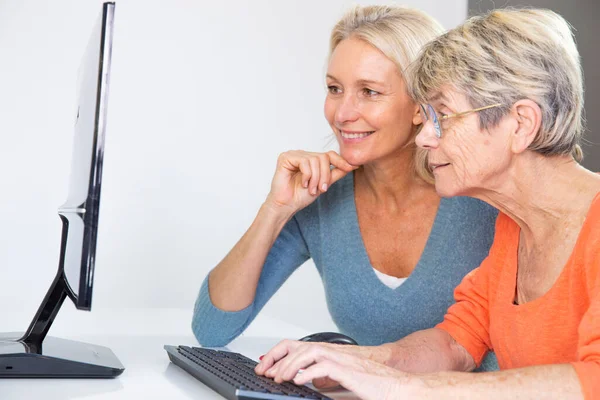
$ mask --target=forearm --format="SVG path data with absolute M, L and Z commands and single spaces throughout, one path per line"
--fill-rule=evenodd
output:
M 442 371 L 472 371 L 476 366 L 471 355 L 446 332 L 440 329 L 433 328 L 413 333 L 396 342 L 378 346 L 373 350 L 373 354 L 370 358 L 391 367 L 402 371 L 414 373 L 426 373 Z
M 253 302 L 261 272 L 268 254 L 278 236 L 286 223 L 291 219 L 292 215 L 275 209 L 267 204 L 263 204 L 251 226 L 239 241 L 228 254 L 211 272 L 209 278 L 209 292 L 212 303 L 218 308 L 224 311 L 238 311 L 247 307 Z M 230 295 L 235 292 L 235 296 Z
M 584 400 L 578 377 L 573 367 L 569 364 L 556 364 L 530 367 L 493 372 L 480 373 L 443 372 L 432 374 L 414 376 L 418 387 L 417 391 L 419 398 L 437 400 L 452 399 L 482 398 L 499 400 L 506 399 L 539 399 Z

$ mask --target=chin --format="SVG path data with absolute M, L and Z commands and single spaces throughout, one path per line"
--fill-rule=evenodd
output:
M 354 166 L 361 166 L 369 162 L 368 158 L 361 154 L 356 154 L 356 152 L 345 152 L 341 151 L 340 156 L 346 160 L 349 163 Z
M 448 198 L 450 197 L 461 196 L 463 195 L 461 190 L 453 185 L 445 184 L 438 179 L 436 179 L 435 182 L 435 187 L 437 194 L 441 197 Z

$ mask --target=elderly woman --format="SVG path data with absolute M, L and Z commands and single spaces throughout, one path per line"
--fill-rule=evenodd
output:
M 270 192 L 249 230 L 204 281 L 196 304 L 192 326 L 198 341 L 205 346 L 224 346 L 243 332 L 270 298 L 294 271 L 309 258 L 313 259 L 324 284 L 329 310 L 339 329 L 363 345 L 376 345 L 397 340 L 413 332 L 434 326 L 442 320 L 447 309 L 453 302 L 453 291 L 467 273 L 478 266 L 488 254 L 492 241 L 497 210 L 479 200 L 468 198 L 441 199 L 426 179 L 426 169 L 415 161 L 417 155 L 414 139 L 421 124 L 420 107 L 409 95 L 410 82 L 401 73 L 417 56 L 424 45 L 443 31 L 433 18 L 417 10 L 395 6 L 370 6 L 353 8 L 335 25 L 330 38 L 330 53 L 326 79 L 325 116 L 339 145 L 339 153 L 286 152 L 279 157 Z M 484 368 L 498 369 L 494 357 Z M 313 288 L 306 288 L 308 297 Z
M 294 379 L 297 384 L 328 376 L 365 399 L 411 398 L 564 399 L 600 399 L 600 176 L 581 167 L 583 88 L 579 56 L 568 24 L 559 15 L 547 10 L 504 10 L 473 18 L 427 45 L 414 67 L 414 96 L 421 104 L 424 125 L 417 138 L 417 144 L 428 151 L 428 163 L 435 178 L 436 191 L 442 196 L 473 196 L 484 200 L 502 211 L 497 220 L 495 238 L 490 253 L 481 266 L 466 277 L 455 292 L 456 304 L 450 307 L 443 322 L 432 329 L 417 332 L 397 342 L 376 347 L 341 347 L 284 341 L 268 353 L 255 370 L 278 381 Z M 469 375 L 491 348 L 496 352 L 501 371 Z

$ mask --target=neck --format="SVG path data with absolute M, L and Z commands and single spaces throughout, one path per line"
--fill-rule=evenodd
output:
M 428 184 L 418 177 L 414 171 L 414 156 L 415 152 L 413 147 L 409 147 L 401 150 L 398 154 L 363 165 L 362 168 L 355 171 L 355 186 L 357 190 L 362 190 L 366 195 L 370 197 L 370 201 L 388 210 L 393 211 L 401 208 L 404 203 L 410 200 L 411 194 L 420 193 L 427 190 L 434 192 L 434 187 Z
M 507 172 L 490 184 L 491 188 L 473 195 L 487 202 L 509 216 L 520 226 L 522 238 L 531 243 L 541 243 L 549 236 L 573 227 L 581 227 L 593 199 L 600 189 L 600 177 L 581 166 L 569 156 L 545 156 L 532 152 L 522 153 L 512 164 Z

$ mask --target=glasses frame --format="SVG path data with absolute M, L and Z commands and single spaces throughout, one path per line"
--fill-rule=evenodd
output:
M 496 104 L 490 105 L 456 113 L 444 115 L 442 117 L 438 118 L 437 114 L 434 108 L 429 104 L 420 104 L 421 110 L 424 117 L 423 126 L 431 119 L 429 117 L 430 115 L 428 111 L 430 111 L 432 116 L 431 120 L 436 132 L 436 136 L 438 139 L 442 137 L 442 131 L 441 126 L 439 120 L 446 120 L 451 118 L 460 117 L 476 112 L 500 106 L 503 104 L 498 103 Z

